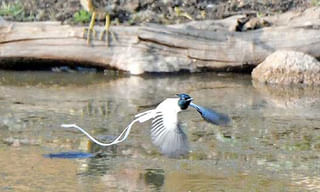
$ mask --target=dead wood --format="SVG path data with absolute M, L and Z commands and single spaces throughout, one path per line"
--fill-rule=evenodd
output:
M 97 35 L 92 42 L 92 45 L 87 45 L 83 32 L 83 27 L 65 25 L 55 22 L 23 23 L 16 23 L 0 20 L 0 59 L 17 58 L 26 58 L 71 61 L 74 65 L 78 62 L 106 68 L 110 67 L 130 72 L 134 74 L 140 74 L 146 72 L 174 72 L 184 70 L 193 72 L 204 70 L 232 71 L 241 69 L 248 65 L 253 66 L 257 65 L 273 52 L 280 49 L 287 49 L 305 52 L 320 59 L 320 8 L 312 8 L 302 12 L 288 13 L 278 16 L 262 18 L 271 25 L 266 27 L 260 25 L 254 30 L 244 30 L 240 32 L 236 31 L 239 20 L 242 16 L 234 16 L 223 20 L 207 21 L 197 21 L 184 24 L 168 26 L 157 25 L 137 26 L 114 26 L 110 29 L 114 35 L 115 39 L 109 33 L 109 45 L 104 41 L 97 39 L 103 27 L 96 27 Z

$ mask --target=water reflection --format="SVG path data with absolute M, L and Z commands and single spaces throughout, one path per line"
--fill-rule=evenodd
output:
M 146 169 L 146 171 L 144 175 L 144 179 L 147 185 L 151 185 L 150 186 L 158 191 L 160 191 L 162 188 L 164 184 L 165 177 L 165 173 L 164 170 L 160 169 Z
M 253 85 L 260 93 L 264 97 L 272 104 L 280 108 L 280 107 L 288 110 L 291 109 L 304 109 L 308 108 L 311 109 L 319 107 L 319 87 L 308 86 L 300 85 L 293 86 L 277 85 L 270 85 L 264 84 L 254 81 L 253 80 Z M 314 112 L 307 110 L 304 112 L 310 112 L 311 115 Z
M 0 170 L 0 190 L 31 191 L 193 191 L 289 191 L 318 190 L 320 167 L 319 163 L 320 135 L 319 101 L 320 87 L 275 87 L 252 83 L 249 76 L 239 75 L 219 75 L 210 73 L 202 74 L 167 76 L 150 75 L 139 77 L 115 74 L 75 73 L 19 72 L 0 72 L 0 165 L 4 169 Z M 232 126 L 222 128 L 208 124 L 193 110 L 184 111 L 180 117 L 190 141 L 190 155 L 182 159 L 169 159 L 161 155 L 151 143 L 149 133 L 150 123 L 138 124 L 134 126 L 127 141 L 117 146 L 109 148 L 102 148 L 92 144 L 82 134 L 75 130 L 68 130 L 58 127 L 62 123 L 76 123 L 101 139 L 110 139 L 120 133 L 133 118 L 134 114 L 150 109 L 166 98 L 182 92 L 189 93 L 199 105 L 207 106 L 227 114 L 232 118 Z M 83 151 L 97 153 L 96 158 L 77 160 L 46 159 L 41 155 L 60 151 Z

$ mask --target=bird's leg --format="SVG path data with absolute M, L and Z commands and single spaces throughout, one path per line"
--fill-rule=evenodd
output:
M 111 34 L 112 38 L 112 39 L 116 40 L 115 36 L 114 36 L 113 32 L 110 31 L 110 27 L 111 23 L 110 15 L 108 12 L 105 19 L 105 25 L 104 29 L 101 33 L 100 36 L 100 40 L 103 40 L 104 39 L 104 35 L 107 43 L 107 46 L 109 46 L 109 33 Z
M 110 15 L 111 14 L 107 13 L 105 19 L 105 26 L 103 30 L 100 35 L 100 38 L 98 39 L 103 40 L 105 33 L 106 35 L 107 46 L 109 46 L 109 30 L 111 21 L 110 20 Z
M 85 37 L 85 33 L 86 35 L 87 40 L 87 44 L 89 45 L 91 40 L 91 35 L 92 33 L 94 37 L 96 36 L 96 32 L 94 28 L 96 16 L 96 12 L 94 11 L 93 10 L 90 23 L 88 28 L 84 28 L 84 34 Z M 85 32 L 87 31 L 87 33 L 86 33 Z

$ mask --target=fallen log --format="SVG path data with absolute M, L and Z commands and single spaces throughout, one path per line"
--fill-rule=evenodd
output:
M 276 50 L 287 49 L 304 52 L 320 59 L 320 7 L 309 9 L 301 13 L 294 12 L 272 17 L 263 18 L 272 26 L 241 32 L 235 31 L 241 16 L 236 16 L 222 20 L 208 21 L 200 21 L 183 24 L 167 26 L 158 25 L 136 26 L 113 26 L 110 30 L 114 35 L 109 34 L 108 43 L 104 40 L 99 40 L 98 36 L 102 31 L 103 27 L 96 27 L 97 36 L 93 38 L 92 44 L 88 45 L 83 33 L 83 27 L 65 25 L 55 22 L 39 22 L 25 23 L 7 22 L 0 19 L 0 65 L 6 60 L 13 58 L 20 58 L 41 59 L 59 61 L 59 60 L 74 63 L 87 63 L 88 65 L 127 71 L 133 74 L 141 74 L 147 72 L 166 72 L 189 71 L 193 72 L 206 70 L 227 71 L 232 71 L 244 69 L 248 66 L 254 66 L 260 63 L 270 54 Z

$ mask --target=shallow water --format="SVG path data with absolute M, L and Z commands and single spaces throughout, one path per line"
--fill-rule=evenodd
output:
M 173 76 L 157 75 L 150 75 L 142 77 L 120 75 L 112 72 L 105 75 L 97 73 L 6 72 L 0 71 L 0 191 L 309 191 L 320 191 L 320 167 L 319 163 L 320 141 L 320 88 L 308 87 L 275 87 L 252 83 L 248 75 L 238 75 L 207 73 L 191 75 L 186 74 Z M 197 104 L 228 114 L 232 120 L 232 125 L 228 127 L 218 127 L 204 122 L 194 109 L 185 111 L 180 116 L 190 141 L 191 152 L 188 156 L 180 159 L 170 159 L 158 153 L 157 149 L 152 146 L 148 131 L 151 122 L 135 125 L 128 139 L 123 143 L 113 147 L 101 148 L 88 142 L 88 139 L 76 130 L 59 128 L 61 123 L 76 123 L 96 136 L 117 136 L 137 113 L 153 108 L 165 98 L 183 92 L 190 94 Z M 55 159 L 45 158 L 43 154 L 69 151 L 100 152 L 98 157 L 86 159 Z

